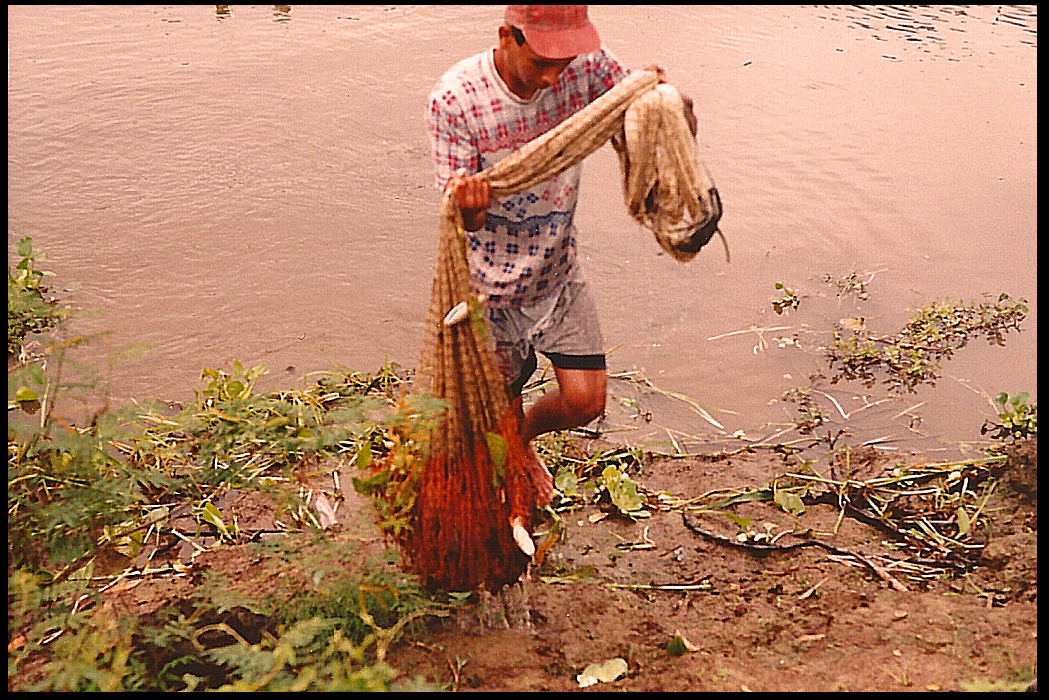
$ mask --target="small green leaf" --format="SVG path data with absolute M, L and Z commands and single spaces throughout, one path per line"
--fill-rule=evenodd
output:
M 490 432 L 486 434 L 486 438 L 490 454 L 496 466 L 501 469 L 505 468 L 508 449 L 507 441 L 500 435 L 496 433 Z
M 959 531 L 958 534 L 959 537 L 966 535 L 970 530 L 972 522 L 969 515 L 963 507 L 959 507 L 957 512 L 958 526 Z
M 486 436 L 489 452 L 495 468 L 493 474 L 493 485 L 497 487 L 501 484 L 505 470 L 508 451 L 508 446 L 506 440 L 500 435 L 489 431 Z
M 720 513 L 734 522 L 740 530 L 745 530 L 750 527 L 752 520 L 749 516 L 740 516 L 734 513 L 727 511 L 723 511 Z
M 794 493 L 788 490 L 782 489 L 774 489 L 774 499 L 776 503 L 781 509 L 790 514 L 795 516 L 799 516 L 804 513 L 805 507 L 801 499 Z
M 355 459 L 356 465 L 359 470 L 367 469 L 372 463 L 372 458 L 371 443 L 364 443 L 359 449 Z
M 220 533 L 226 533 L 226 526 L 221 517 L 221 513 L 216 505 L 208 501 L 201 510 L 200 516 L 204 521 L 209 523 L 216 527 Z
M 389 472 L 384 470 L 370 477 L 361 479 L 362 478 L 352 477 L 353 486 L 355 491 L 361 495 L 370 496 L 384 491 L 389 482 Z
M 17 403 L 25 403 L 39 400 L 39 395 L 34 391 L 25 386 L 19 387 L 15 394 L 14 401 Z
M 645 499 L 638 493 L 637 484 L 628 477 L 622 469 L 613 465 L 608 465 L 603 471 L 601 477 L 601 483 L 607 491 L 612 502 L 622 513 L 631 517 L 646 517 L 647 513 L 640 510 Z
M 568 498 L 579 496 L 578 483 L 578 477 L 573 471 L 566 469 L 561 469 L 558 473 L 554 480 L 554 488 Z

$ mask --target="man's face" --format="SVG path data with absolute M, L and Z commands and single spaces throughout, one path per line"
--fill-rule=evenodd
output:
M 562 71 L 570 64 L 574 57 L 563 59 L 548 59 L 536 54 L 527 43 L 518 46 L 508 26 L 500 27 L 500 49 L 503 55 L 503 66 L 506 73 L 503 77 L 511 91 L 523 99 L 531 99 L 537 91 L 551 87 L 556 84 Z

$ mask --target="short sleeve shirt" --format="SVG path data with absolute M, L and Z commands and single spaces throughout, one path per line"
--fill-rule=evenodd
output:
M 494 165 L 531 140 L 548 131 L 616 85 L 627 74 L 616 59 L 605 50 L 576 57 L 562 72 L 556 85 L 539 91 L 528 101 L 513 94 L 496 71 L 492 49 L 457 63 L 441 78 L 430 95 L 426 122 L 433 146 L 437 188 L 443 188 L 450 177 L 461 168 L 471 175 Z M 580 177 L 579 164 L 551 179 L 512 196 L 500 197 L 487 212 L 485 227 L 468 235 L 467 248 L 473 286 L 494 306 L 532 305 L 553 295 L 572 274 L 576 258 L 576 230 L 573 224 Z

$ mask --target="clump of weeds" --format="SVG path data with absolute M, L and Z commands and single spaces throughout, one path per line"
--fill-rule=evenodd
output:
M 49 297 L 49 289 L 44 283 L 44 277 L 54 276 L 52 272 L 39 269 L 37 265 L 46 260 L 46 256 L 34 250 L 31 238 L 26 237 L 18 241 L 15 247 L 16 252 L 21 258 L 13 272 L 9 267 L 8 282 L 8 357 L 25 357 L 24 344 L 27 336 L 45 331 L 55 327 L 66 317 L 68 310 L 60 307 L 55 299 Z
M 858 379 L 870 388 L 877 381 L 876 370 L 883 370 L 887 375 L 884 381 L 891 390 L 905 388 L 912 392 L 921 383 L 935 384 L 940 375 L 942 360 L 949 359 L 955 351 L 965 347 L 971 338 L 983 335 L 991 345 L 1004 346 L 1005 334 L 1012 330 L 1019 331 L 1028 310 L 1024 299 L 1015 302 L 1004 292 L 993 302 L 936 301 L 918 310 L 901 331 L 893 335 L 881 335 L 866 328 L 864 324 L 855 324 L 849 329 L 835 329 L 833 341 L 826 351 L 832 369 L 837 368 L 837 373 L 830 382 Z
M 16 247 L 23 260 L 9 275 L 8 489 L 8 600 L 9 688 L 39 690 L 149 690 L 221 688 L 235 690 L 388 690 L 397 674 L 384 660 L 390 645 L 424 616 L 444 614 L 442 605 L 424 596 L 412 578 L 340 551 L 309 519 L 300 519 L 298 537 L 314 533 L 313 554 L 291 557 L 283 549 L 260 550 L 259 558 L 282 562 L 304 584 L 283 597 L 279 609 L 223 584 L 200 588 L 194 601 L 180 601 L 150 617 L 115 617 L 103 606 L 108 589 L 120 582 L 143 576 L 186 576 L 195 570 L 180 561 L 138 561 L 148 543 L 155 554 L 188 541 L 167 516 L 182 507 L 222 546 L 242 537 L 235 522 L 223 522 L 215 497 L 234 489 L 263 492 L 278 500 L 296 500 L 290 486 L 322 459 L 390 449 L 389 435 L 419 418 L 419 412 L 399 411 L 397 394 L 406 378 L 391 364 L 374 376 L 345 369 L 324 374 L 313 386 L 301 391 L 258 393 L 255 384 L 266 368 L 233 362 L 231 369 L 204 369 L 195 402 L 179 411 L 137 404 L 113 411 L 107 405 L 81 426 L 55 412 L 58 397 L 95 386 L 67 357 L 69 349 L 87 339 L 60 337 L 65 314 L 46 296 L 39 255 L 25 238 Z M 25 353 L 26 338 L 46 330 L 41 353 Z M 245 617 L 260 621 L 252 632 L 237 621 Z M 114 574 L 114 564 L 131 566 Z

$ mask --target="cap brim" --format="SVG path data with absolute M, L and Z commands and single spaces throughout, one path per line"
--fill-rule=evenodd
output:
M 545 58 L 554 59 L 566 59 L 582 54 L 593 53 L 601 49 L 601 43 L 595 27 L 590 23 L 580 28 L 551 31 L 540 31 L 533 28 L 522 30 L 528 44 L 535 53 Z

